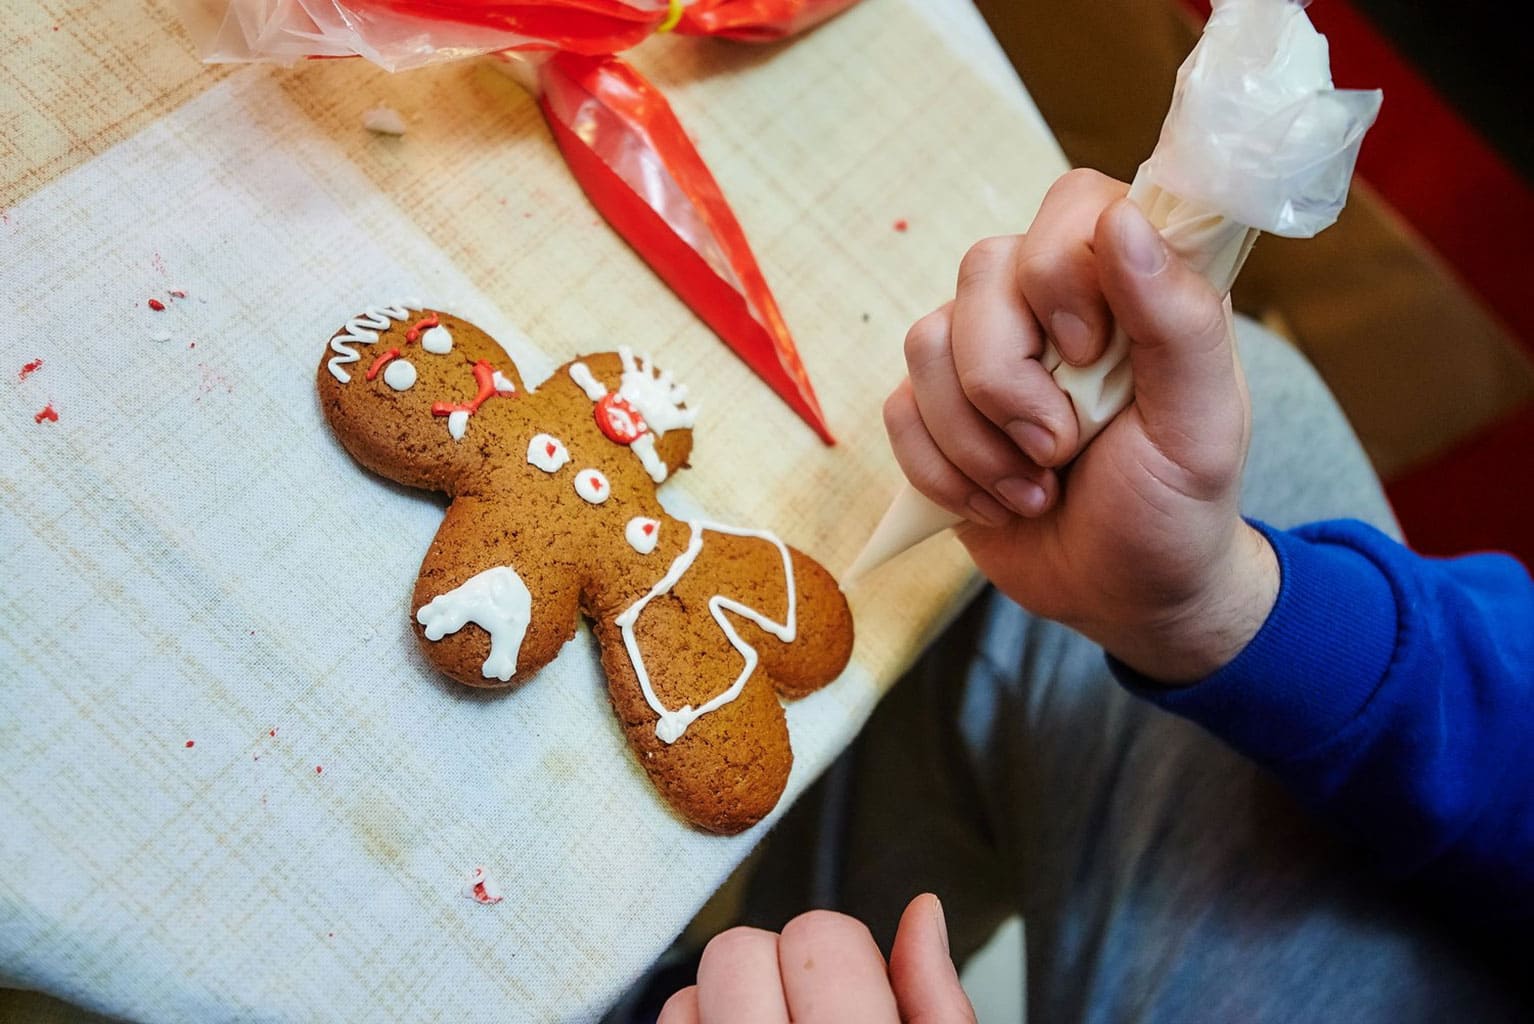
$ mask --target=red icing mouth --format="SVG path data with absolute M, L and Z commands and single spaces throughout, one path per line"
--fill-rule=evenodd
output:
M 492 365 L 484 360 L 478 360 L 473 367 L 473 372 L 477 385 L 477 392 L 474 398 L 467 402 L 457 403 L 438 402 L 431 405 L 432 416 L 445 417 L 460 411 L 467 412 L 471 415 L 477 412 L 480 406 L 490 398 L 500 394 L 514 394 L 497 391 L 494 382 L 495 371 Z

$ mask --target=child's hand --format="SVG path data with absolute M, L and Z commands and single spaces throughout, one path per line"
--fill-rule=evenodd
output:
M 881 954 L 867 928 L 856 919 L 827 911 L 813 911 L 791 920 L 780 935 L 758 929 L 734 928 L 715 937 L 706 948 L 698 969 L 697 984 L 677 992 L 664 1006 L 658 1024 L 840 1024 L 896 1024 L 900 1021 L 921 1021 L 925 1024 L 975 1024 L 974 1012 L 961 987 L 950 956 L 941 908 L 934 896 L 924 895 L 913 900 L 902 916 L 887 970 Z
M 956 299 L 913 325 L 904 346 L 910 375 L 885 403 L 885 423 L 898 461 L 915 488 L 967 521 L 957 532 L 983 573 L 1024 608 L 1080 630 L 1144 674 L 1168 681 L 1195 681 L 1231 660 L 1261 627 L 1277 595 L 1278 567 L 1269 545 L 1238 516 L 1239 483 L 1250 431 L 1250 406 L 1234 346 L 1229 308 L 1199 274 L 1184 264 L 1125 196 L 1128 186 L 1092 172 L 1073 170 L 1051 188 L 1028 234 L 978 242 L 960 264 Z M 1136 398 L 1077 459 L 1078 433 L 1070 400 L 1038 361 L 1048 336 L 1071 364 L 1087 365 L 1103 351 L 1115 321 L 1128 334 Z

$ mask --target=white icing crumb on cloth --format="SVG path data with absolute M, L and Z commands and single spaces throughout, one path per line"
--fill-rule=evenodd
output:
M 363 116 L 363 125 L 367 130 L 377 133 L 398 136 L 405 134 L 407 127 L 403 118 L 395 109 L 385 106 L 380 106 L 366 111 Z
M 502 901 L 503 896 L 482 867 L 476 867 L 471 875 L 469 883 L 463 890 L 464 897 L 485 905 L 493 905 Z

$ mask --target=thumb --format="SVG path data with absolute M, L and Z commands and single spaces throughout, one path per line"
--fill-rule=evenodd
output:
M 1239 447 L 1245 426 L 1231 324 L 1224 301 L 1205 278 L 1180 259 L 1135 205 L 1126 199 L 1115 202 L 1102 213 L 1096 225 L 1094 244 L 1101 287 L 1120 329 L 1128 336 L 1136 405 L 1150 439 L 1173 460 L 1196 472 L 1204 461 Z
M 916 897 L 905 909 L 899 924 L 889 960 L 889 974 L 901 1021 L 905 1024 L 976 1024 L 974 1011 L 960 984 L 949 950 L 946 924 L 940 902 L 935 895 L 928 893 Z

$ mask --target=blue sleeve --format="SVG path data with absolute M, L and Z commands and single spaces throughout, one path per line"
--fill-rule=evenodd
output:
M 1187 688 L 1165 689 L 1116 662 L 1113 670 L 1132 692 L 1199 724 L 1276 773 L 1300 800 L 1373 854 L 1387 875 L 1428 883 L 1462 911 L 1482 920 L 1534 919 L 1534 583 L 1518 561 L 1502 555 L 1478 555 L 1449 560 L 1421 558 L 1362 523 L 1336 520 L 1283 533 L 1255 522 L 1276 551 L 1283 576 L 1278 600 L 1265 625 L 1240 655 L 1218 673 Z

